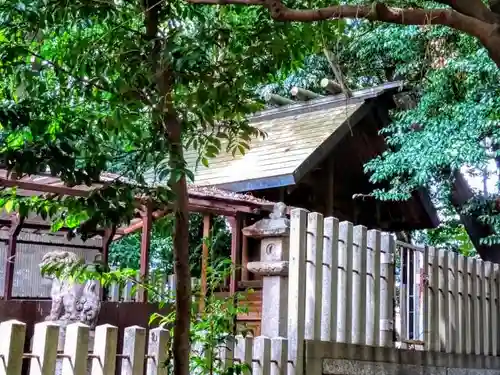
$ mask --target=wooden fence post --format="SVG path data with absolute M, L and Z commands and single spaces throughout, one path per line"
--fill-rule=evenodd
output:
M 455 276 L 455 283 L 453 287 L 453 292 L 455 300 L 454 311 L 455 322 L 454 351 L 456 353 L 463 353 L 463 348 L 462 344 L 463 340 L 462 321 L 464 317 L 462 308 L 463 278 L 463 270 L 461 267 L 461 255 L 457 254 L 453 260 L 453 265 Z
M 5 321 L 0 323 L 0 355 L 3 359 L 2 364 L 0 361 L 0 375 L 21 375 L 26 329 L 26 325 L 24 323 L 14 320 Z
M 87 375 L 87 370 L 89 362 L 88 356 L 89 344 L 89 326 L 82 323 L 73 323 L 66 326 L 66 334 L 64 346 L 64 352 L 65 358 L 62 359 L 62 371 L 61 375 Z
M 252 375 L 270 375 L 271 365 L 271 342 L 269 338 L 264 336 L 257 336 L 254 341 L 254 355 L 252 369 Z
M 456 276 L 457 271 L 454 267 L 456 253 L 450 251 L 446 254 L 445 263 L 445 282 L 447 283 L 446 292 L 447 324 L 446 328 L 447 334 L 446 351 L 449 353 L 453 353 L 454 349 L 453 347 L 455 342 L 459 340 L 456 334 L 456 316 L 457 312 L 455 308 L 455 300 L 456 296 L 455 291 L 455 286 L 458 279 Z
M 433 351 L 439 351 L 440 346 L 439 341 L 439 306 L 438 302 L 439 298 L 439 264 L 436 250 L 431 247 L 426 247 L 424 257 L 426 281 L 425 298 L 427 307 L 425 323 L 425 340 L 428 350 Z
M 122 353 L 124 357 L 122 358 L 121 365 L 121 375 L 142 375 L 144 370 L 146 337 L 146 329 L 138 326 L 131 326 L 124 329 L 123 348 Z
M 108 297 L 109 301 L 114 302 L 119 302 L 120 300 L 120 286 L 118 283 L 114 282 L 109 286 L 109 293 Z
M 235 360 L 242 364 L 246 364 L 249 368 L 243 373 L 246 375 L 250 375 L 251 373 L 253 354 L 253 338 L 249 336 L 243 337 L 241 334 L 236 337 L 236 343 L 234 357 Z
M 289 258 L 288 313 L 288 336 L 289 344 L 288 348 L 289 358 L 288 375 L 302 375 L 303 371 L 303 357 L 304 343 L 305 321 L 305 298 L 306 294 L 305 287 L 306 253 L 307 249 L 306 245 L 307 227 L 307 211 L 303 209 L 297 208 L 291 210 L 290 218 L 291 217 Z
M 457 255 L 456 253 L 449 251 L 446 255 L 446 267 L 445 272 L 447 285 L 447 309 L 448 313 L 447 328 L 447 340 L 448 340 L 446 345 L 448 353 L 453 353 L 454 349 L 454 343 L 458 341 L 458 337 L 456 333 L 457 326 L 456 322 L 456 318 L 457 312 L 455 306 L 455 300 L 456 296 L 455 289 L 458 279 L 456 275 L 457 271 L 454 266 Z
M 498 295 L 498 264 L 490 263 L 490 295 L 491 303 L 490 301 L 491 331 L 492 336 L 491 339 L 491 356 L 497 356 L 499 352 L 498 347 L 498 332 L 499 328 L 498 323 L 499 304 Z
M 473 259 L 469 258 L 465 258 L 465 270 L 466 278 L 464 286 L 465 289 L 464 294 L 466 297 L 465 301 L 466 303 L 464 310 L 466 315 L 466 322 L 470 323 L 466 325 L 465 336 L 465 354 L 472 354 L 474 351 L 474 331 L 473 331 L 475 324 L 473 320 L 474 299 L 474 291 L 473 270 Z
M 220 353 L 220 357 L 222 364 L 222 369 L 226 371 L 233 366 L 234 360 L 235 350 L 235 346 L 236 338 L 232 336 L 229 336 L 225 341 L 219 351 Z
M 109 301 L 114 302 L 119 302 L 120 300 L 120 286 L 118 282 L 112 282 L 109 286 L 108 290 L 108 294 L 107 297 Z M 113 266 L 109 268 L 112 271 L 117 271 L 118 267 Z
M 352 316 L 351 314 L 352 323 L 351 342 L 354 344 L 359 344 L 364 343 L 366 336 L 366 317 L 367 313 L 366 306 L 366 273 L 367 251 L 367 228 L 363 226 L 355 226 L 353 232 L 353 240 L 352 255 L 353 259 L 352 292 Z
M 338 291 L 337 299 L 338 313 L 338 318 L 336 324 L 336 341 L 344 343 L 349 342 L 348 340 L 351 330 L 349 317 L 350 317 L 352 306 L 350 302 L 349 292 L 352 296 L 352 257 L 353 235 L 353 224 L 349 222 L 345 221 L 340 223 L 339 234 L 339 266 L 337 291 Z
M 380 294 L 380 275 L 381 233 L 377 230 L 369 230 L 367 233 L 367 284 L 366 303 L 367 307 L 366 334 L 365 344 L 371 346 L 377 346 L 380 340 L 380 307 L 381 303 Z
M 439 273 L 438 294 L 439 316 L 439 330 L 440 344 L 439 351 L 448 351 L 448 346 L 447 344 L 448 340 L 448 323 L 446 319 L 448 318 L 448 299 L 449 297 L 447 281 L 448 281 L 448 267 L 447 256 L 443 251 L 439 250 L 437 254 L 437 258 L 439 263 Z
M 457 291 L 458 289 L 457 297 L 458 301 L 457 310 L 457 319 L 458 319 L 456 343 L 455 349 L 456 353 L 465 354 L 466 350 L 466 331 L 469 324 L 467 321 L 466 302 L 469 298 L 467 285 L 468 281 L 468 276 L 467 272 L 466 259 L 462 254 L 457 257 L 457 273 L 458 283 Z
M 404 246 L 397 246 L 395 256 L 399 255 L 400 267 L 400 277 L 399 298 L 400 304 L 399 309 L 400 323 L 400 327 L 394 327 L 400 336 L 401 346 L 403 349 L 407 349 L 407 345 L 404 341 L 409 340 L 408 313 L 410 308 L 409 303 L 409 292 L 411 289 L 409 284 L 410 278 L 409 272 L 410 270 L 410 250 Z
M 52 322 L 43 322 L 35 325 L 33 340 L 32 354 L 33 356 L 30 360 L 30 366 L 29 375 L 53 375 L 56 368 L 59 332 L 59 325 Z
M 133 293 L 132 292 L 134 287 L 134 283 L 131 281 L 127 281 L 123 287 L 122 292 L 122 296 L 123 302 L 131 302 L 134 300 L 132 295 Z
M 380 346 L 385 347 L 394 347 L 393 334 L 394 325 L 393 318 L 394 288 L 394 264 L 395 242 L 393 236 L 387 233 L 382 233 L 381 248 L 382 252 L 381 257 L 381 288 L 380 295 L 381 299 L 380 320 L 380 328 L 381 332 L 380 342 Z
M 471 265 L 472 269 L 471 276 L 472 274 L 472 299 L 473 317 L 476 319 L 473 319 L 473 335 L 472 339 L 473 345 L 473 353 L 477 355 L 481 355 L 481 342 L 482 336 L 480 316 L 481 316 L 481 308 L 480 303 L 481 293 L 480 278 L 479 280 L 480 267 L 478 259 L 472 259 Z
M 271 338 L 271 375 L 287 375 L 287 361 L 288 357 L 287 353 L 288 349 L 288 343 L 286 338 L 280 337 L 275 338 Z
M 305 317 L 305 331 L 304 335 L 305 339 L 315 340 L 321 338 L 321 317 L 322 289 L 323 247 L 324 236 L 323 235 L 323 215 L 316 213 L 309 213 L 307 219 L 307 238 L 306 242 L 307 249 L 306 272 L 306 294 Z
M 176 286 L 176 275 L 174 274 L 168 276 L 168 283 L 170 295 L 171 298 L 175 298 Z
M 95 332 L 94 345 L 92 359 L 91 375 L 105 375 L 114 374 L 116 366 L 116 355 L 118 335 L 118 327 L 111 325 L 105 324 L 96 327 Z
M 336 325 L 338 313 L 337 295 L 338 295 L 337 287 L 338 271 L 338 254 L 339 222 L 336 218 L 329 217 L 324 220 L 323 264 L 322 281 L 322 294 L 321 333 L 321 341 L 336 341 Z
M 166 365 L 166 361 L 168 357 L 168 347 L 170 338 L 169 331 L 161 327 L 150 330 L 148 344 L 148 350 L 147 375 L 168 375 L 169 371 Z
M 482 354 L 486 356 L 491 355 L 490 348 L 490 341 L 491 327 L 489 317 L 489 312 L 490 308 L 489 305 L 490 301 L 489 278 L 489 273 L 487 273 L 487 263 L 481 260 L 480 264 L 481 290 L 481 297 L 480 301 L 482 309 L 481 317 L 482 325 Z

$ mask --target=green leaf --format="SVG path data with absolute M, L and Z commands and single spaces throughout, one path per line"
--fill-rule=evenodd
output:
M 11 213 L 13 210 L 15 201 L 12 199 L 9 200 L 8 199 L 3 207 L 4 209 L 7 213 Z

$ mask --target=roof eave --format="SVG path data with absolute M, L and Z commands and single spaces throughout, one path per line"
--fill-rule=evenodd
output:
M 266 177 L 250 180 L 246 180 L 233 182 L 214 185 L 217 188 L 234 192 L 242 192 L 260 190 L 282 187 L 294 185 L 297 184 L 293 174 L 285 174 L 283 175 Z

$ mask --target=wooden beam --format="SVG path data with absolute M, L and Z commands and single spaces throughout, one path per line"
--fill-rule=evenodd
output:
M 327 78 L 323 78 L 320 82 L 320 86 L 328 91 L 333 94 L 338 94 L 342 92 L 341 86 L 332 80 L 331 80 Z
M 8 300 L 12 299 L 12 292 L 14 275 L 15 267 L 15 260 L 17 248 L 17 239 L 22 227 L 24 219 L 17 215 L 12 218 L 11 225 L 9 232 L 9 238 L 5 261 L 4 284 L 4 300 Z
M 190 194 L 189 201 L 189 210 L 196 212 L 204 212 L 233 215 L 238 212 L 242 212 L 258 214 L 264 205 L 254 203 L 235 200 L 228 198 L 213 196 L 215 197 L 200 197 L 199 194 Z M 84 190 L 73 187 L 59 186 L 50 185 L 27 181 L 9 179 L 0 177 L 0 187 L 7 187 L 11 188 L 16 187 L 23 190 L 46 193 L 50 193 L 65 196 L 63 195 L 82 197 L 86 197 L 90 195 L 93 190 Z M 145 203 L 143 198 L 136 198 L 137 201 Z
M 242 218 L 240 214 L 235 217 L 231 217 L 229 221 L 231 225 L 232 230 L 231 245 L 231 259 L 233 266 L 233 270 L 230 279 L 230 295 L 236 294 L 237 290 L 239 272 L 239 268 L 241 264 L 241 249 L 242 227 Z
M 51 226 L 49 223 L 45 224 L 44 223 L 27 220 L 23 221 L 23 228 L 28 229 L 51 231 Z M 0 221 L 0 226 L 11 226 L 11 220 L 9 219 L 1 218 Z M 58 231 L 65 232 L 72 230 L 67 228 L 62 228 Z M 104 235 L 104 230 L 98 228 L 97 233 L 100 234 Z
M 312 100 L 313 99 L 320 98 L 323 96 L 309 90 L 295 86 L 290 90 L 290 94 L 295 97 L 302 101 Z
M 266 93 L 268 94 L 264 95 L 264 99 L 266 102 L 270 102 L 277 105 L 281 106 L 295 104 L 296 102 L 288 98 L 276 94 L 270 93 Z
M 247 266 L 249 259 L 248 249 L 249 239 L 247 236 L 242 235 L 242 244 L 241 261 L 242 265 L 241 270 L 241 281 L 247 281 L 249 278 L 249 272 L 247 268 Z M 242 229 L 248 225 L 246 217 L 243 221 L 242 225 Z
M 133 233 L 142 229 L 143 225 L 143 221 L 142 217 L 140 221 L 125 228 L 116 230 L 118 231 L 115 232 L 120 235 L 127 235 Z M 171 211 L 167 210 L 157 210 L 152 213 L 152 217 L 154 221 L 165 216 Z
M 240 212 L 252 214 L 258 214 L 262 210 L 264 205 L 235 200 L 225 199 L 221 199 L 217 197 L 210 197 L 202 198 L 193 196 L 189 196 L 189 210 L 192 212 L 198 212 L 216 214 L 226 216 L 232 216 Z
M 140 255 L 140 274 L 141 282 L 146 282 L 148 278 L 149 264 L 149 253 L 151 234 L 153 218 L 152 217 L 152 207 L 151 203 L 145 204 L 145 209 L 143 213 L 143 222 L 141 242 Z M 138 302 L 147 303 L 148 300 L 147 295 L 147 290 L 144 288 L 140 288 L 139 291 Z
M 67 187 L 65 186 L 57 186 L 27 181 L 18 180 L 14 179 L 0 178 L 0 186 L 5 187 L 11 188 L 16 187 L 20 189 L 44 193 L 50 193 L 60 195 L 74 196 L 81 197 L 86 197 L 90 195 L 90 191 Z
M 209 250 L 207 242 L 210 238 L 211 222 L 211 215 L 205 214 L 203 221 L 203 242 L 202 247 L 201 270 L 201 295 L 199 307 L 199 311 L 203 313 L 205 306 L 205 300 L 207 293 L 207 274 L 209 255 Z
M 266 204 L 255 204 L 250 206 L 245 202 L 234 202 L 218 200 L 212 201 L 208 199 L 194 198 L 189 198 L 189 212 L 198 212 L 206 214 L 227 216 L 232 217 L 239 213 L 258 214 L 263 210 L 271 212 L 274 205 Z M 140 230 L 143 226 L 142 219 L 141 221 L 129 226 L 125 228 L 118 229 L 114 241 L 122 237 L 122 236 L 130 234 Z M 153 214 L 153 219 L 155 220 L 165 216 L 171 211 L 168 209 L 155 211 Z
M 77 249 L 87 251 L 95 250 L 102 251 L 102 247 L 98 246 L 93 246 L 77 245 L 70 243 L 64 243 L 66 244 L 49 242 L 39 241 L 33 241 L 27 240 L 17 239 L 17 244 L 40 245 L 46 247 L 55 247 L 60 248 L 62 247 L 70 249 Z M 7 245 L 9 243 L 9 239 L 0 239 L 0 243 L 1 242 Z

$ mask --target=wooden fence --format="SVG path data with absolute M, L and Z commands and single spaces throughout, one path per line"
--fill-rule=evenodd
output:
M 375 230 L 368 230 L 363 226 L 354 226 L 349 222 L 340 222 L 332 217 L 324 218 L 320 213 L 310 213 L 301 209 L 294 209 L 291 213 L 289 282 L 288 321 L 288 332 L 297 335 L 296 340 L 300 343 L 303 339 L 318 340 L 377 346 L 393 346 L 394 254 L 396 246 L 392 235 Z
M 29 375 L 52 375 L 56 374 L 67 375 L 104 375 L 115 374 L 116 368 L 124 375 L 167 375 L 169 371 L 166 365 L 168 359 L 169 331 L 162 328 L 151 329 L 148 336 L 146 328 L 136 326 L 125 328 L 124 333 L 123 347 L 118 351 L 118 328 L 111 325 L 96 326 L 93 346 L 89 340 L 89 327 L 78 322 L 67 326 L 64 346 L 63 350 L 58 350 L 59 325 L 51 322 L 38 323 L 35 327 L 31 352 L 27 353 L 23 351 L 25 342 L 26 324 L 16 321 L 0 322 L 0 335 L 3 339 L 0 344 L 0 354 L 4 363 L 0 365 L 0 375 L 21 375 L 24 360 L 29 361 Z M 283 374 L 287 364 L 287 338 L 251 337 L 237 336 L 229 339 L 216 349 L 215 369 L 223 370 L 234 364 L 245 364 L 250 370 L 243 373 L 262 374 Z M 193 353 L 193 355 L 203 356 L 203 353 Z
M 153 272 L 148 283 L 149 287 L 154 290 L 154 294 L 150 293 L 148 299 L 152 302 L 160 299 L 164 301 L 175 295 L 176 277 L 175 275 L 163 275 Z M 137 281 L 132 280 L 120 284 L 115 282 L 108 287 L 108 292 L 107 299 L 112 302 L 133 302 L 138 301 L 139 297 L 140 281 L 140 276 L 138 272 L 136 279 Z M 198 285 L 199 281 L 197 278 L 192 278 L 192 286 Z
M 423 248 L 395 241 L 393 235 L 344 222 L 300 209 L 292 209 L 290 216 L 290 236 L 284 243 L 289 247 L 286 274 L 264 275 L 262 321 L 270 321 L 280 327 L 279 332 L 286 332 L 286 337 L 268 334 L 269 338 L 264 337 L 237 339 L 234 349 L 221 356 L 228 361 L 236 359 L 250 362 L 256 373 L 269 373 L 268 369 L 282 369 L 286 362 L 289 375 L 301 375 L 304 340 L 316 340 L 374 346 L 395 347 L 394 328 L 399 334 L 399 341 L 406 346 L 418 344 L 425 350 L 463 354 L 498 355 L 500 338 L 499 324 L 500 302 L 499 265 L 432 248 Z M 11 338 L 0 343 L 4 358 L 22 358 L 14 331 L 24 333 L 19 322 L 2 323 L 0 337 Z M 116 353 L 98 345 L 108 341 L 115 346 L 116 327 L 101 326 L 96 334 L 98 353 Z M 35 356 L 45 351 L 43 342 L 52 340 L 47 334 L 58 329 L 47 323 L 39 327 L 39 346 L 34 346 Z M 112 298 L 128 299 L 128 295 L 118 288 L 118 292 L 110 290 Z M 277 288 L 287 298 L 286 303 L 276 301 Z M 50 360 L 70 358 L 61 354 L 50 352 Z M 128 351 L 124 350 L 119 357 L 123 366 Z M 129 332 L 143 332 L 139 327 L 131 327 Z M 399 311 L 399 321 L 394 312 L 396 306 Z M 111 366 L 115 366 L 115 360 L 109 359 Z M 174 286 L 173 278 L 167 285 Z M 128 359 L 126 363 L 136 363 Z
M 148 375 L 167 374 L 167 370 L 164 365 L 167 355 L 169 332 L 161 328 L 151 329 L 147 338 L 146 329 L 137 326 L 126 328 L 124 332 L 124 343 L 121 353 L 117 354 L 118 328 L 111 325 L 103 325 L 96 327 L 93 347 L 89 353 L 89 327 L 79 323 L 68 325 L 66 329 L 66 336 L 63 351 L 58 351 L 59 326 L 51 322 L 38 323 L 35 327 L 31 352 L 27 353 L 23 351 L 26 338 L 26 324 L 16 321 L 7 321 L 0 323 L 0 335 L 2 339 L 0 346 L 0 355 L 4 362 L 0 367 L 0 374 L 11 375 L 21 375 L 23 360 L 29 360 L 30 375 L 52 375 L 56 373 L 66 375 L 103 375 L 114 374 L 117 365 L 121 367 L 121 373 L 131 375 L 142 375 L 146 369 Z
M 233 343 L 227 342 L 219 357 L 225 366 L 235 361 L 249 364 L 252 374 L 280 374 L 301 375 L 303 370 L 304 339 L 318 340 L 391 347 L 393 343 L 394 252 L 396 247 L 393 237 L 388 234 L 343 222 L 301 209 L 293 209 L 291 215 L 288 273 L 283 284 L 288 299 L 287 303 L 278 305 L 285 310 L 272 312 L 279 318 L 275 323 L 286 326 L 286 337 L 237 337 Z M 116 365 L 121 366 L 122 373 L 131 375 L 142 374 L 144 362 L 149 374 L 166 374 L 166 369 L 159 366 L 167 349 L 168 333 L 161 329 L 151 330 L 147 356 L 145 350 L 146 331 L 139 327 L 130 327 L 125 334 L 124 347 L 118 354 L 117 343 L 118 328 L 108 325 L 99 326 L 96 330 L 92 354 L 88 354 L 88 328 L 79 324 L 68 327 L 64 349 L 58 354 L 56 347 L 59 327 L 51 323 L 40 323 L 35 331 L 32 353 L 22 354 L 26 327 L 22 323 L 10 321 L 0 324 L 0 336 L 7 339 L 0 342 L 0 354 L 5 360 L 8 375 L 18 375 L 23 358 L 29 360 L 33 375 L 53 374 L 57 362 L 62 367 L 64 375 L 84 375 L 89 367 L 91 375 L 112 374 Z M 263 304 L 269 296 L 275 300 L 276 296 L 271 294 L 266 297 L 266 283 L 264 279 Z M 266 319 L 267 310 L 263 308 L 262 319 Z M 156 333 L 156 341 L 151 338 Z
M 424 350 L 461 354 L 491 355 L 496 356 L 500 354 L 499 344 L 500 340 L 499 322 L 500 306 L 500 292 L 499 265 L 473 258 L 463 256 L 453 252 L 398 243 L 398 253 L 400 260 L 399 269 L 402 275 L 399 287 L 399 308 L 401 316 L 397 329 L 403 346 L 422 346 Z

